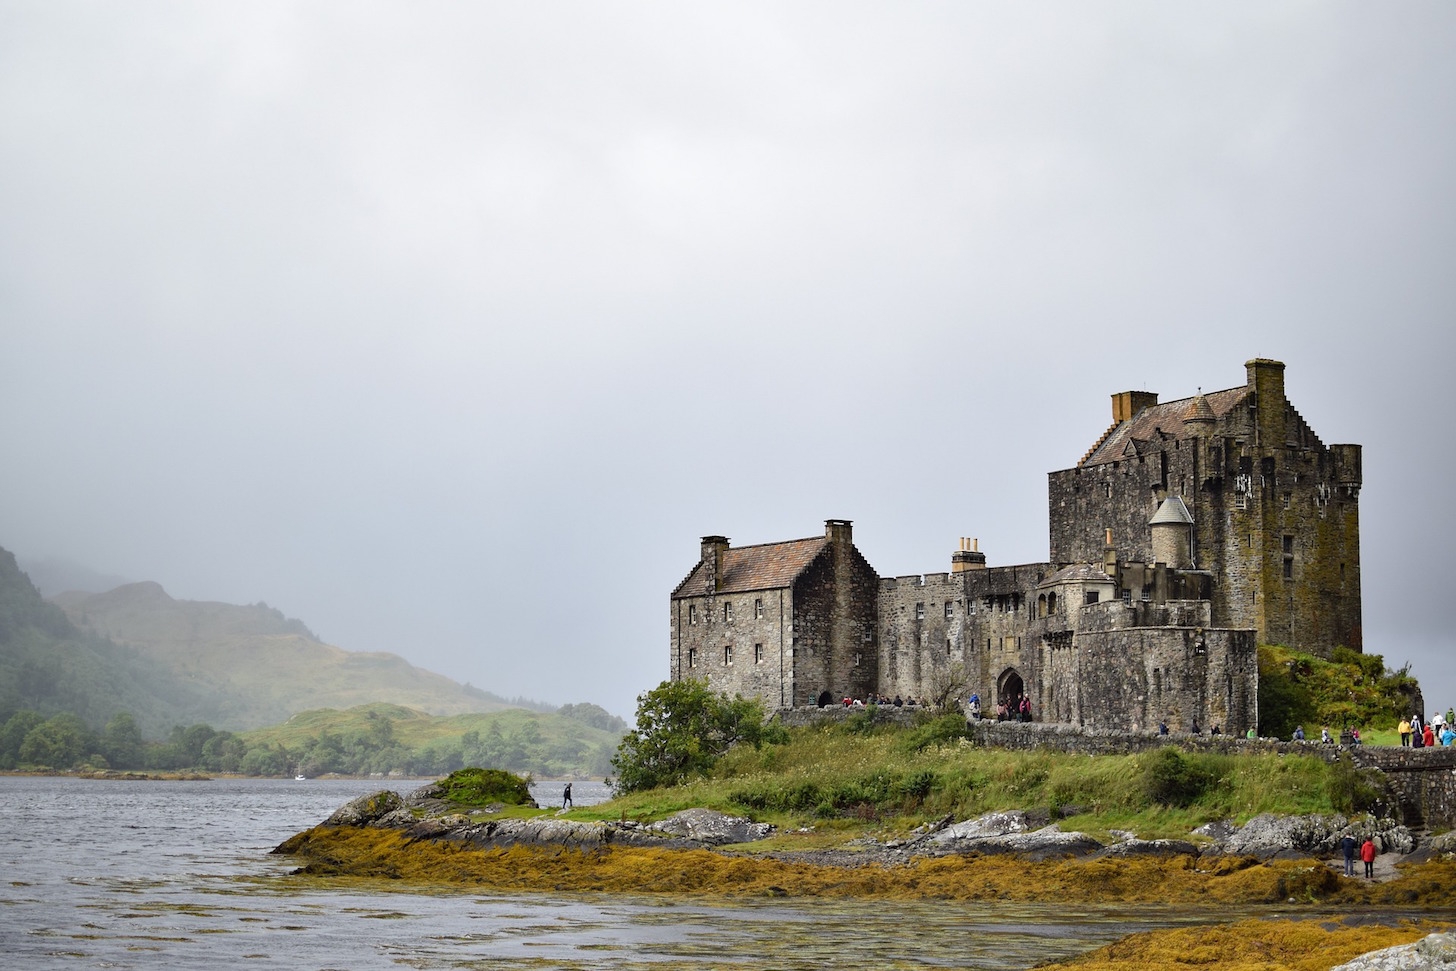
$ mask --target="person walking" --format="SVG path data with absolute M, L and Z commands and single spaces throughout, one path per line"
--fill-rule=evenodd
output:
M 1402 747 L 1409 747 L 1411 743 L 1411 725 L 1409 719 L 1403 718 L 1396 729 L 1400 735 Z
M 1435 734 L 1432 725 L 1428 724 L 1423 728 L 1423 743 L 1424 747 L 1433 747 L 1436 743 Z
M 563 796 L 563 810 L 569 807 L 574 808 L 574 804 L 572 798 L 572 785 L 569 781 L 564 787 Z
M 1357 844 L 1355 838 L 1351 835 L 1347 833 L 1341 840 L 1341 846 L 1344 858 L 1345 872 L 1345 876 L 1350 877 L 1354 877 L 1354 861 L 1357 848 Z
M 1376 852 L 1373 839 L 1367 838 L 1360 850 L 1360 857 L 1364 864 L 1364 874 L 1367 879 L 1373 879 L 1373 863 L 1376 856 Z

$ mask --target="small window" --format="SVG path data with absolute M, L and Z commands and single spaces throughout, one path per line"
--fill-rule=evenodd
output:
M 764 615 L 763 608 L 763 600 L 760 598 L 754 600 L 755 617 L 758 619 L 762 619 Z
M 1088 591 L 1086 590 L 1084 604 L 1089 605 L 1098 603 L 1100 598 L 1100 592 L 1096 590 Z
M 754 660 L 755 664 L 763 664 L 763 645 L 757 642 L 754 646 Z
M 925 616 L 925 604 L 922 602 L 916 604 L 915 611 L 915 620 L 923 620 Z
M 1286 511 L 1292 508 L 1292 494 L 1286 491 L 1283 495 L 1283 507 Z
M 733 649 L 731 645 L 725 645 L 723 652 L 723 663 L 726 665 L 733 665 Z
M 947 619 L 952 619 L 953 615 L 953 605 L 951 601 L 946 601 L 944 605 L 944 617 Z
M 856 652 L 854 656 L 854 666 L 860 666 L 862 659 L 862 655 L 860 652 Z
M 724 602 L 723 609 L 723 618 L 726 623 L 732 623 L 733 619 L 733 615 L 732 602 Z
M 688 651 L 688 667 L 695 667 L 697 662 L 697 650 L 691 647 Z
M 1283 562 L 1283 577 L 1286 579 L 1292 579 L 1293 575 L 1293 559 L 1290 557 L 1286 557 Z
M 1284 535 L 1282 538 L 1282 545 L 1283 553 L 1290 556 L 1294 550 L 1294 537 L 1291 535 Z
M 690 625 L 697 625 L 697 614 L 696 605 L 689 605 L 689 611 L 688 613 Z
M 952 653 L 952 643 L 950 639 L 946 639 L 946 655 L 949 657 Z

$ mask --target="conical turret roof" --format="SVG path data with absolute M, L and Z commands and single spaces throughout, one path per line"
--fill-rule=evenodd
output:
M 1192 525 L 1194 520 L 1180 496 L 1173 495 L 1166 498 L 1150 521 L 1149 525 L 1171 524 L 1184 525 Z
M 1209 402 L 1203 394 L 1199 393 L 1192 400 L 1183 415 L 1182 419 L 1185 423 L 1190 422 L 1215 422 L 1216 417 Z

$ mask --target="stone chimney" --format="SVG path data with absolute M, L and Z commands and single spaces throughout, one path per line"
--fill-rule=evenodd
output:
M 977 570 L 984 570 L 986 566 L 986 555 L 978 550 L 978 538 L 960 538 L 959 550 L 952 555 L 952 573 L 962 573 Z
M 1114 579 L 1117 577 L 1118 553 L 1113 541 L 1113 532 L 1111 528 L 1105 528 L 1105 536 L 1103 566 L 1103 572 Z
M 1136 416 L 1141 411 L 1158 403 L 1158 393 L 1143 391 L 1127 391 L 1112 395 L 1113 419 L 1115 423 L 1120 423 Z
M 848 545 L 852 543 L 852 521 L 837 519 L 826 519 L 825 524 L 825 531 L 826 539 L 835 544 L 843 544 Z
M 701 561 L 705 566 L 705 590 L 710 593 L 715 591 L 719 588 L 722 569 L 722 563 L 723 555 L 729 547 L 729 538 L 719 535 L 702 536 L 701 543 Z
M 1282 362 L 1266 359 L 1256 358 L 1246 362 L 1247 386 L 1254 394 L 1256 438 L 1256 445 L 1267 448 L 1281 448 L 1285 445 L 1286 415 L 1286 406 L 1284 372 L 1286 367 Z

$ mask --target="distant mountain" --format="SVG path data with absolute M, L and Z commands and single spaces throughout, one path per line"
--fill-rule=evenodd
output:
M 146 660 L 210 701 L 206 722 L 218 728 L 245 730 L 283 722 L 297 712 L 322 708 L 345 709 L 375 701 L 402 705 L 435 715 L 496 711 L 515 706 L 502 698 L 414 666 L 395 654 L 351 652 L 321 642 L 304 624 L 263 603 L 247 606 L 173 599 L 155 582 L 127 584 L 103 593 L 67 592 L 53 598 L 72 624 L 98 638 L 106 638 Z
M 212 699 L 201 687 L 175 675 L 169 667 L 137 651 L 76 627 L 60 607 L 44 600 L 10 553 L 0 548 L 0 723 L 22 708 L 48 716 L 70 711 L 97 728 L 119 711 L 130 711 L 144 732 L 154 736 L 164 734 L 171 725 L 205 721 L 213 715 Z
M 39 558 L 19 557 L 18 561 L 21 568 L 44 598 L 52 598 L 59 594 L 71 591 L 101 593 L 132 582 L 130 578 L 99 572 L 76 562 L 58 557 L 43 557 Z

